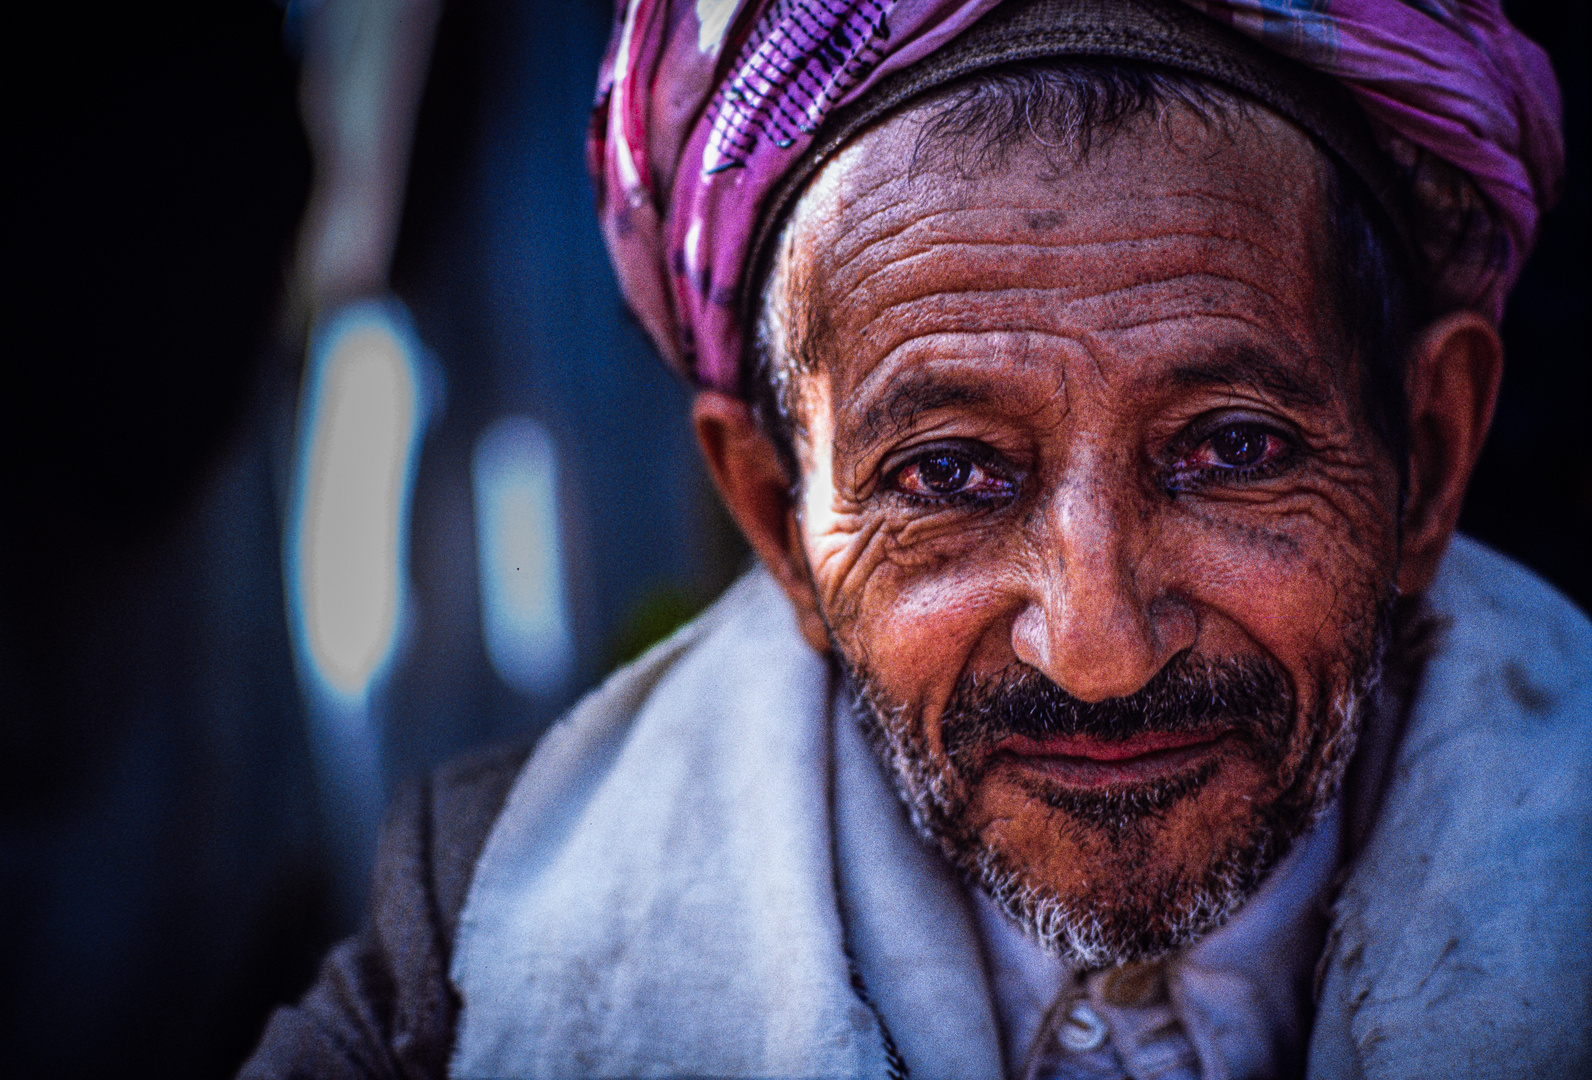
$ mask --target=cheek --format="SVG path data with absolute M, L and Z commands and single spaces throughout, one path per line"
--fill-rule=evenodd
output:
M 1010 565 L 997 529 L 959 515 L 913 515 L 877 502 L 859 503 L 838 491 L 828 429 L 827 396 L 810 404 L 810 422 L 820 436 L 808 443 L 800 528 L 819 603 L 837 645 L 852 664 L 862 669 L 880 690 L 914 717 L 937 716 L 977 647 L 1001 616 L 1003 567 Z
M 1304 710 L 1323 684 L 1335 681 L 1364 654 L 1384 592 L 1396 567 L 1396 520 L 1391 500 L 1377 498 L 1378 488 L 1370 483 L 1308 495 L 1257 512 L 1229 506 L 1190 507 L 1170 516 L 1165 533 L 1179 583 L 1206 614 L 1200 649 L 1215 656 L 1260 650 L 1286 668 Z
M 963 671 L 986 664 L 986 654 L 1010 653 L 1010 624 L 1016 613 L 1010 581 L 1020 570 L 1022 557 L 999 532 L 962 523 L 960 527 L 894 522 L 885 514 L 834 515 L 831 521 L 848 523 L 846 529 L 808 537 L 808 550 L 825 615 L 841 649 L 893 701 L 917 716 L 938 716 Z M 991 656 L 989 666 L 1003 666 L 1007 659 Z

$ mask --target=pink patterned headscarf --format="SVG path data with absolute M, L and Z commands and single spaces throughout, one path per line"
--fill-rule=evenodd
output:
M 734 392 L 740 389 L 742 280 L 765 201 L 812 142 L 825 116 L 860 97 L 881 79 L 933 53 L 994 8 L 999 0 L 625 0 L 601 73 L 590 150 L 602 228 L 626 298 L 667 360 L 700 385 Z M 1564 169 L 1559 93 L 1547 56 L 1508 23 L 1495 0 L 1183 0 L 1276 52 L 1338 79 L 1366 112 L 1378 142 L 1409 180 L 1433 291 L 1442 305 L 1476 309 L 1496 320 L 1534 242 L 1539 216 L 1556 198 Z

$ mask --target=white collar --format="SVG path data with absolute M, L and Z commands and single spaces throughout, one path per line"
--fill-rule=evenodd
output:
M 1335 803 L 1268 876 L 1258 891 L 1228 923 L 1194 945 L 1173 961 L 1185 985 L 1208 1006 L 1180 1017 L 1188 1028 L 1206 1027 L 1214 1009 L 1226 1015 L 1236 1009 L 1252 1013 L 1243 1023 L 1223 1025 L 1236 1032 L 1266 1031 L 1273 1045 L 1298 1054 L 1309 1031 L 1311 981 L 1325 934 L 1324 899 L 1340 863 L 1340 811 Z M 980 888 L 969 887 L 983 943 L 1007 1061 L 1013 1069 L 1026 1058 L 1048 1009 L 1076 974 L 1063 958 L 1044 949 L 1020 929 Z M 1189 1031 L 1197 1050 L 1202 1044 L 1225 1056 L 1256 1057 L 1257 1047 L 1235 1047 L 1224 1053 L 1214 1033 Z M 1211 979 L 1208 975 L 1239 976 L 1252 992 L 1235 1001 L 1230 978 Z M 1222 1073 L 1238 1072 L 1229 1065 Z

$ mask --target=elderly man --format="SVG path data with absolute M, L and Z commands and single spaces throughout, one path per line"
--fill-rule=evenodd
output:
M 707 614 L 586 699 L 528 756 L 505 753 L 447 771 L 399 807 L 382 857 L 372 929 L 337 952 L 303 1005 L 277 1015 L 247 1076 L 1501 1077 L 1586 1075 L 1592 962 L 1588 776 L 1592 626 L 1529 573 L 1452 532 L 1501 376 L 1496 319 L 1558 178 L 1557 93 L 1542 57 L 1491 4 L 1094 0 L 630 3 L 616 31 L 593 132 L 603 225 L 628 297 L 659 346 L 698 386 L 696 427 L 714 478 L 762 562 Z

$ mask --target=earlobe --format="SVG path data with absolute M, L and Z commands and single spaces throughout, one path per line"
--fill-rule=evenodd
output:
M 693 401 L 693 421 L 699 443 L 720 495 L 758 557 L 773 575 L 793 604 L 804 638 L 820 653 L 829 650 L 829 635 L 819 610 L 791 495 L 792 483 L 772 442 L 758 426 L 747 403 L 718 391 L 700 390 Z
M 1496 328 L 1480 314 L 1464 311 L 1443 316 L 1418 333 L 1409 359 L 1407 389 L 1410 456 L 1407 497 L 1397 587 L 1407 595 L 1420 593 L 1429 585 L 1456 526 L 1468 484 L 1490 426 L 1502 373 L 1503 349 Z

